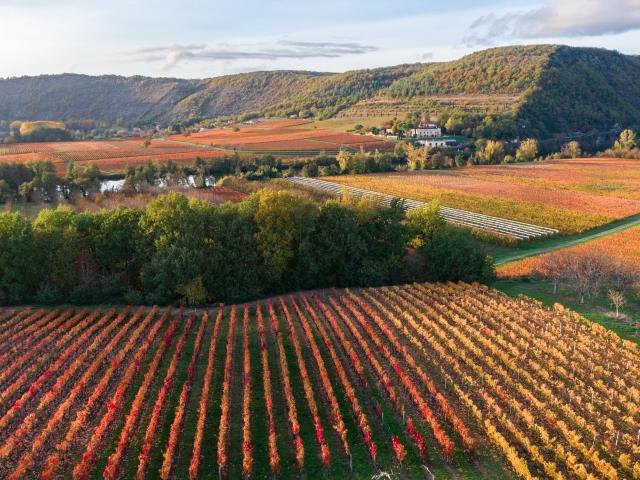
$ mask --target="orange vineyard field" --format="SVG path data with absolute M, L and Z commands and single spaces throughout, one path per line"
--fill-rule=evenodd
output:
M 298 120 L 277 120 L 260 122 L 253 125 L 243 125 L 236 132 L 233 128 L 215 129 L 192 134 L 188 136 L 178 135 L 171 137 L 173 140 L 223 149 L 229 151 L 293 154 L 297 153 L 310 155 L 325 151 L 330 152 L 335 152 L 341 149 L 356 151 L 363 149 L 367 151 L 384 150 L 393 150 L 394 144 L 374 137 L 340 132 L 324 129 L 317 129 L 312 122 L 306 122 Z
M 566 311 L 545 309 L 530 300 L 512 299 L 488 287 L 462 284 L 417 284 L 400 287 L 342 290 L 286 296 L 248 305 L 222 306 L 203 313 L 154 308 L 58 310 L 30 309 L 0 311 L 0 478 L 139 478 L 369 478 L 381 469 L 403 478 L 501 478 L 550 479 L 573 478 L 640 479 L 640 355 L 635 344 L 624 342 L 603 328 Z
M 562 250 L 562 252 L 581 253 L 591 253 L 601 251 L 603 254 L 624 259 L 627 264 L 640 268 L 640 227 L 636 227 L 583 244 L 572 247 Z M 527 277 L 539 269 L 543 261 L 549 254 L 546 254 L 528 258 L 497 267 L 498 276 L 502 278 L 512 278 Z
M 198 156 L 202 158 L 210 158 L 225 155 L 221 152 L 207 149 L 194 145 L 189 145 L 163 140 L 154 140 L 145 148 L 143 138 L 136 139 L 95 141 L 62 142 L 40 143 L 5 145 L 0 146 L 0 162 L 26 162 L 36 160 L 49 160 L 53 162 L 59 174 L 66 172 L 68 162 L 73 161 L 78 165 L 96 164 L 103 171 L 120 171 L 129 165 L 134 166 L 145 163 L 149 160 L 156 162 L 163 162 L 170 159 L 180 163 L 189 163 Z
M 633 160 L 595 158 L 546 161 L 532 164 L 487 166 L 477 166 L 441 172 L 403 172 L 384 174 L 332 177 L 332 181 L 370 190 L 422 200 L 439 199 L 443 205 L 555 228 L 564 233 L 577 233 L 622 218 L 640 213 L 640 162 Z
M 13 162 L 24 163 L 37 160 L 49 160 L 53 162 L 59 175 L 66 172 L 68 162 L 73 161 L 78 165 L 95 164 L 105 172 L 119 172 L 130 166 L 143 164 L 150 160 L 156 162 L 174 161 L 179 164 L 189 164 L 197 157 L 205 159 L 231 155 L 235 153 L 311 156 L 324 152 L 334 153 L 341 149 L 356 151 L 362 149 L 368 151 L 385 151 L 394 149 L 394 144 L 372 137 L 314 128 L 314 123 L 296 120 L 276 120 L 261 122 L 256 125 L 243 125 L 237 132 L 230 128 L 209 130 L 189 135 L 176 135 L 164 140 L 151 140 L 149 145 L 145 148 L 143 138 L 120 140 L 107 140 L 0 145 L 0 162 L 7 163 Z

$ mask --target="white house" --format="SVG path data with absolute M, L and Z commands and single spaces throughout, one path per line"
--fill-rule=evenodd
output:
M 454 140 L 441 138 L 433 138 L 429 139 L 419 140 L 418 143 L 425 146 L 432 147 L 457 147 L 459 143 Z
M 421 122 L 417 127 L 409 130 L 408 133 L 409 136 L 417 138 L 428 138 L 441 137 L 442 135 L 441 128 L 434 124 L 426 123 Z

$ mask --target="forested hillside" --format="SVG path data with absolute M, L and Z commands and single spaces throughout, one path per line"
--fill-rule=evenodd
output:
M 121 119 L 131 120 L 152 118 L 165 115 L 181 100 L 199 89 L 202 82 L 176 79 L 160 78 L 108 76 L 93 76 L 71 74 L 45 75 L 34 77 L 18 77 L 0 80 L 0 120 L 57 120 L 80 119 L 110 120 Z
M 554 49 L 544 73 L 540 78 L 535 87 L 525 94 L 519 113 L 519 118 L 523 119 L 533 135 L 544 137 L 557 132 L 566 132 L 608 129 L 617 124 L 623 127 L 640 125 L 640 59 L 604 49 L 586 48 L 573 48 L 561 46 Z
M 536 85 L 546 66 L 555 47 L 547 45 L 535 45 L 519 47 L 495 48 L 474 53 L 455 61 L 429 64 L 412 75 L 397 80 L 386 90 L 392 97 L 410 98 L 415 97 L 448 94 L 519 94 Z
M 341 114 L 399 114 L 421 108 L 432 114 L 444 109 L 503 116 L 528 135 L 543 138 L 559 134 L 608 130 L 614 126 L 629 127 L 640 125 L 640 58 L 608 50 L 548 45 L 533 45 L 495 48 L 473 53 L 455 61 L 425 64 L 414 64 L 334 74 L 330 73 L 287 71 L 256 72 L 196 80 L 161 78 L 74 75 L 70 74 L 15 78 L 0 80 L 0 120 L 67 120 L 71 119 L 118 120 L 132 124 L 144 122 L 171 122 L 248 113 L 325 118 Z

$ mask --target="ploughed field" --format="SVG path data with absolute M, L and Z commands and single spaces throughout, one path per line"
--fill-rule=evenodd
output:
M 360 188 L 422 201 L 437 199 L 445 206 L 557 229 L 562 233 L 573 234 L 623 218 L 640 213 L 640 162 L 632 160 L 601 158 L 553 160 L 526 164 L 467 167 L 450 171 L 406 172 L 332 177 L 327 180 Z
M 269 120 L 233 128 L 225 128 L 213 129 L 187 135 L 176 135 L 169 138 L 177 141 L 207 146 L 230 153 L 257 153 L 281 155 L 314 155 L 322 153 L 336 153 L 341 150 L 358 151 L 362 149 L 366 151 L 380 151 L 393 150 L 395 144 L 375 137 L 341 132 L 323 128 L 317 128 L 314 122 L 309 122 L 301 120 L 288 120 Z
M 291 478 L 369 478 L 380 470 L 395 472 L 401 478 L 568 478 L 640 478 L 640 353 L 634 343 L 621 341 L 615 334 L 560 308 L 549 310 L 530 300 L 512 299 L 485 286 L 461 284 L 417 284 L 398 287 L 340 290 L 290 295 L 246 305 L 220 306 L 204 313 L 159 308 L 35 309 L 6 310 L 0 313 L 0 478 Z

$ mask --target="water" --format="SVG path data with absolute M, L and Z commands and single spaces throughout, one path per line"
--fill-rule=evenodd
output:
M 118 192 L 123 188 L 125 181 L 123 178 L 118 180 L 103 180 L 100 184 L 100 193 L 111 192 Z M 188 175 L 187 177 L 178 180 L 177 185 L 190 188 L 196 188 L 196 175 Z M 169 185 L 165 178 L 158 178 L 155 183 L 154 186 L 164 189 Z M 214 176 L 205 177 L 205 187 L 211 187 L 215 186 L 216 180 Z

